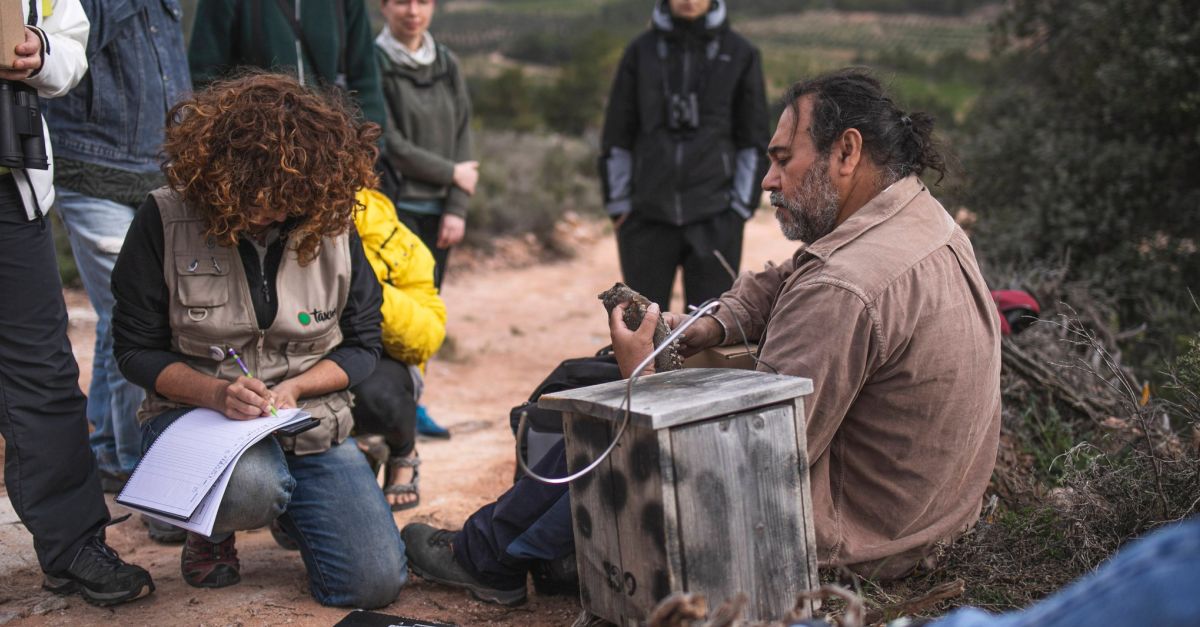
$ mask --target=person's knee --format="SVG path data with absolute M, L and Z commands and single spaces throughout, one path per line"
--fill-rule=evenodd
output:
M 214 525 L 214 531 L 230 531 L 259 528 L 269 524 L 286 510 L 296 483 L 288 471 L 285 458 L 277 443 L 272 439 L 267 439 L 253 446 L 245 452 L 234 467 Z
M 314 598 L 324 605 L 342 606 L 366 609 L 380 608 L 390 604 L 397 598 L 408 577 L 407 566 L 402 545 L 398 543 L 394 546 L 380 547 L 368 558 L 359 561 L 344 580 L 335 583 L 327 581 L 324 589 L 319 590 L 314 586 Z

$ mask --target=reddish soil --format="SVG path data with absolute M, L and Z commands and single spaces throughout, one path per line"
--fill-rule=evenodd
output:
M 452 528 L 510 486 L 514 463 L 508 413 L 561 359 L 589 354 L 608 343 L 607 322 L 596 296 L 620 277 L 613 240 L 601 225 L 578 223 L 562 231 L 577 252 L 573 259 L 550 263 L 528 263 L 531 257 L 519 242 L 500 245 L 496 256 L 481 258 L 465 253 L 453 257 L 444 293 L 449 313 L 449 344 L 429 366 L 425 402 L 438 421 L 452 429 L 452 440 L 419 442 L 422 459 L 421 506 L 395 515 L 398 526 L 415 520 Z M 265 530 L 238 533 L 243 583 L 223 590 L 200 590 L 182 583 L 178 570 L 179 547 L 153 544 L 136 517 L 110 529 L 110 543 L 127 559 L 150 569 L 158 590 L 147 599 L 113 609 L 95 609 L 77 597 L 65 598 L 68 607 L 30 616 L 29 610 L 48 596 L 39 590 L 40 574 L 32 559 L 0 561 L 0 623 L 31 625 L 89 625 L 115 623 L 134 625 L 331 625 L 346 615 L 346 609 L 321 607 L 309 597 L 300 555 L 279 549 Z M 476 602 L 463 593 L 414 578 L 385 613 L 469 625 L 568 625 L 580 612 L 577 599 L 531 595 L 529 603 L 513 610 Z M 743 269 L 759 269 L 767 261 L 789 257 L 795 245 L 783 239 L 768 210 L 747 225 Z M 83 292 L 68 290 L 65 295 L 73 318 L 71 337 L 81 368 L 81 384 L 86 391 L 90 375 L 94 320 Z M 2 553 L 19 552 L 32 556 L 29 536 L 0 535 Z M 114 516 L 127 512 L 109 497 Z

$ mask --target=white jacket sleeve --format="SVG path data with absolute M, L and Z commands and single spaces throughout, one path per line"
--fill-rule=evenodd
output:
M 50 2 L 40 2 L 41 6 L 51 5 L 47 15 L 39 15 L 37 26 L 43 33 L 43 66 L 35 75 L 25 79 L 26 83 L 36 89 L 40 97 L 51 98 L 65 94 L 83 78 L 88 67 L 85 51 L 89 33 L 90 24 L 79 0 L 54 0 Z

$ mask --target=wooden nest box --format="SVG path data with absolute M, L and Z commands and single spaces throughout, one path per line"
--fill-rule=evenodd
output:
M 570 493 L 582 606 L 588 612 L 622 626 L 643 624 L 661 599 L 674 592 L 703 593 L 712 609 L 742 592 L 748 596 L 747 618 L 758 620 L 780 619 L 795 607 L 798 593 L 819 587 L 806 448 L 804 397 L 812 392 L 812 380 L 750 371 L 714 368 L 681 370 L 643 377 L 634 383 L 630 424 L 610 456 L 592 472 L 570 483 Z M 625 380 L 541 396 L 539 407 L 563 411 L 568 467 L 572 473 L 586 466 L 606 449 L 624 418 Z

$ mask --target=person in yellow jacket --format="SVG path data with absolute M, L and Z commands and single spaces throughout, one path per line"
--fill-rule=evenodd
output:
M 384 352 L 373 374 L 351 390 L 356 397 L 353 415 L 358 433 L 381 434 L 390 450 L 387 465 L 384 491 L 393 511 L 414 508 L 419 502 L 419 460 L 415 447 L 417 400 L 421 394 L 423 365 L 440 348 L 445 336 L 446 310 L 434 284 L 434 257 L 419 238 L 399 221 L 393 203 L 379 191 L 363 189 L 356 196 L 364 208 L 357 212 L 354 220 L 367 258 L 382 286 L 382 339 Z

